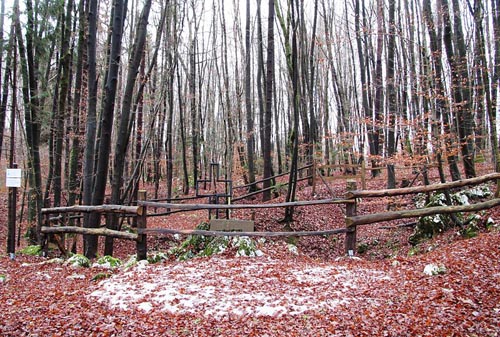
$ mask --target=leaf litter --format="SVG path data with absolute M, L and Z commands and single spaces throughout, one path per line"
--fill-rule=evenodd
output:
M 49 264 L 41 257 L 19 256 L 13 261 L 4 255 L 0 257 L 0 336 L 492 336 L 500 336 L 500 233 L 497 228 L 479 233 L 476 238 L 462 239 L 451 230 L 420 245 L 417 255 L 409 256 L 408 230 L 400 229 L 388 231 L 367 225 L 358 231 L 358 243 L 366 243 L 369 250 L 356 259 L 341 257 L 344 240 L 332 238 L 302 238 L 297 244 L 296 254 L 290 252 L 285 241 L 266 242 L 263 256 L 251 258 L 221 256 L 195 259 L 183 262 L 172 261 L 106 270 L 107 277 L 99 281 L 92 281 L 102 270 L 95 268 L 75 268 L 67 265 Z M 332 207 L 304 209 L 298 212 L 294 230 L 324 229 L 342 225 L 324 219 L 342 219 L 344 215 Z M 275 212 L 258 211 L 259 230 L 278 230 L 280 225 Z M 446 271 L 429 275 L 423 272 L 428 265 L 442 266 Z M 368 213 L 381 206 L 365 202 L 358 211 Z M 133 252 L 133 248 L 119 241 L 117 252 Z M 488 216 L 497 221 L 500 217 L 498 209 L 488 210 Z M 5 233 L 0 230 L 0 242 L 5 242 Z M 189 224 L 185 222 L 177 225 L 187 229 Z M 161 248 L 162 241 L 152 243 Z

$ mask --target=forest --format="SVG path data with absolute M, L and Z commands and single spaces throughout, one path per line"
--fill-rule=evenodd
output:
M 0 0 L 0 160 L 3 168 L 19 168 L 23 172 L 19 195 L 9 187 L 0 197 L 10 212 L 0 212 L 0 222 L 7 224 L 0 227 L 0 244 L 10 251 L 25 233 L 22 246 L 41 247 L 48 242 L 41 229 L 46 225 L 45 210 L 75 206 L 114 206 L 140 213 L 141 192 L 147 189 L 147 202 L 181 200 L 185 208 L 198 193 L 198 184 L 216 178 L 244 188 L 253 198 L 233 207 L 232 215 L 254 221 L 260 232 L 296 231 L 296 238 L 249 240 L 255 259 L 241 259 L 242 240 L 213 259 L 202 258 L 178 262 L 191 251 L 177 251 L 175 258 L 160 252 L 196 245 L 176 238 L 193 230 L 202 212 L 169 214 L 169 220 L 160 219 L 156 209 L 151 224 L 176 226 L 177 234 L 150 240 L 147 260 L 114 269 L 99 267 L 76 269 L 65 261 L 37 256 L 0 257 L 0 334 L 8 336 L 37 335 L 117 336 L 126 332 L 140 336 L 478 336 L 498 336 L 500 285 L 498 269 L 498 186 L 495 199 L 483 203 L 489 210 L 464 204 L 453 209 L 449 193 L 439 208 L 450 215 L 451 225 L 435 229 L 429 240 L 413 241 L 415 223 L 395 221 L 393 215 L 417 200 L 406 193 L 409 185 L 428 193 L 433 185 L 463 187 L 476 178 L 493 186 L 500 171 L 497 115 L 500 93 L 500 0 Z M 135 245 L 87 234 L 78 245 L 84 256 L 96 262 L 106 254 L 123 258 L 134 253 Z M 351 191 L 351 200 L 335 202 L 334 194 L 345 196 L 346 182 L 322 185 L 309 178 L 329 174 L 332 167 L 341 167 L 346 176 L 352 167 L 368 172 L 369 187 Z M 91 212 L 79 218 L 66 218 L 86 230 L 115 232 L 129 225 L 120 217 Z M 284 212 L 248 208 L 258 201 L 269 207 L 302 203 L 310 208 L 285 207 Z M 340 232 L 354 241 L 356 257 L 346 257 Z M 342 222 L 356 226 L 388 220 L 384 227 L 361 226 L 357 237 Z M 121 237 L 140 241 L 141 231 L 122 232 Z M 463 219 L 457 209 L 478 213 Z M 317 238 L 297 236 L 308 231 L 317 231 Z M 11 227 L 12 219 L 20 220 L 19 228 Z

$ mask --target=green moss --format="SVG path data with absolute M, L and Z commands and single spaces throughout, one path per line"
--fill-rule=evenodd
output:
M 411 247 L 408 253 L 408 256 L 414 256 L 420 254 L 420 252 L 421 252 L 419 247 L 415 246 L 413 247 Z
M 157 263 L 168 260 L 169 257 L 168 254 L 162 252 L 158 252 L 147 257 L 147 261 L 151 264 Z
M 78 254 L 76 254 L 72 256 L 67 260 L 66 259 L 65 265 L 69 265 L 75 267 L 90 267 L 90 260 L 86 257 L 84 255 Z
M 361 243 L 357 245 L 357 253 L 359 254 L 363 254 L 367 252 L 373 247 L 375 247 L 379 245 L 379 241 L 376 239 L 371 240 L 373 241 L 367 242 L 361 242 Z
M 467 238 L 472 238 L 477 236 L 479 232 L 479 228 L 477 222 L 477 221 L 472 220 L 468 225 L 460 230 L 460 233 L 462 237 Z
M 103 267 L 114 268 L 120 267 L 122 265 L 122 261 L 120 259 L 112 257 L 113 256 L 105 255 L 107 256 L 100 257 L 96 262 L 96 264 Z
M 363 254 L 368 251 L 369 247 L 369 245 L 365 243 L 361 243 L 357 245 L 357 253 L 359 254 Z
M 102 272 L 97 274 L 92 277 L 91 281 L 97 281 L 108 278 L 112 276 L 112 274 L 108 273 L 102 273 Z
M 125 262 L 123 267 L 126 269 L 130 268 L 136 265 L 138 261 L 137 260 L 137 256 L 135 255 L 133 255 Z
M 26 247 L 21 250 L 20 251 L 21 254 L 33 256 L 37 256 L 41 254 L 42 250 L 40 246 L 38 245 L 32 245 Z
M 494 220 L 490 217 L 486 220 L 485 225 L 487 230 L 491 231 L 499 228 L 498 227 L 498 226 Z

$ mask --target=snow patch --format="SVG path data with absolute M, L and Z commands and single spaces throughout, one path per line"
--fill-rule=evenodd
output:
M 441 266 L 436 265 L 431 263 L 432 264 L 427 264 L 424 269 L 423 273 L 430 276 L 442 274 L 446 273 L 446 267 L 441 265 Z
M 98 284 L 97 288 L 89 297 L 111 307 L 126 310 L 140 309 L 146 312 L 156 310 L 179 314 L 190 313 L 219 318 L 228 315 L 274 316 L 303 314 L 308 311 L 333 310 L 339 305 L 364 300 L 348 292 L 354 289 L 366 287 L 377 281 L 390 280 L 384 272 L 360 268 L 352 269 L 337 265 L 317 263 L 313 265 L 294 262 L 285 263 L 267 258 L 225 260 L 214 258 L 204 261 L 196 260 L 165 265 L 138 265 L 124 272 L 102 281 Z

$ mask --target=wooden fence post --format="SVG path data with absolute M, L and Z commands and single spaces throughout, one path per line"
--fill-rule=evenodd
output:
M 312 195 L 313 197 L 316 193 L 316 183 L 317 177 L 316 179 L 317 169 L 317 162 L 314 158 L 313 160 L 312 169 Z
M 145 260 L 147 257 L 147 234 L 138 234 L 136 245 L 137 253 L 137 260 Z M 147 206 L 143 206 L 138 210 L 137 221 L 137 228 L 138 230 L 147 228 Z M 138 193 L 138 200 L 142 200 L 142 201 L 146 200 L 146 191 L 141 189 Z
M 366 162 L 363 158 L 361 165 L 361 177 L 362 189 L 365 190 L 366 190 L 367 186 L 366 185 Z
M 356 239 L 357 231 L 356 226 L 346 226 L 347 230 L 346 235 L 345 246 L 346 254 L 349 256 L 354 256 L 356 249 Z M 356 215 L 356 211 L 357 207 L 356 203 L 356 199 L 354 197 L 354 202 L 346 204 L 346 218 L 348 218 Z M 347 180 L 347 192 L 352 191 L 357 189 L 355 180 Z
M 40 239 L 42 255 L 43 257 L 47 257 L 48 256 L 49 246 L 48 248 L 49 242 L 49 234 L 47 234 L 40 232 Z M 49 227 L 51 226 L 50 215 L 51 214 L 45 214 L 45 218 L 44 216 L 45 222 L 45 226 Z

